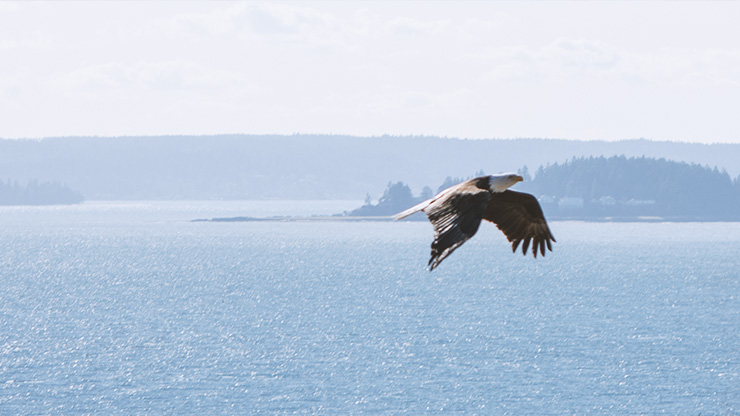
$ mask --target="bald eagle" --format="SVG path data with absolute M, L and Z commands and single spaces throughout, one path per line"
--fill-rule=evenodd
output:
M 552 252 L 551 242 L 556 241 L 549 228 L 537 199 L 530 194 L 508 190 L 512 185 L 523 180 L 522 176 L 511 173 L 483 176 L 468 180 L 448 188 L 431 198 L 395 215 L 393 219 L 400 220 L 420 211 L 425 213 L 434 227 L 434 240 L 431 246 L 431 257 L 428 263 L 430 271 L 435 268 L 458 247 L 475 235 L 482 219 L 495 223 L 511 243 L 513 253 L 521 245 L 524 256 L 532 242 L 532 254 L 536 258 L 538 250 L 544 257 L 546 248 Z

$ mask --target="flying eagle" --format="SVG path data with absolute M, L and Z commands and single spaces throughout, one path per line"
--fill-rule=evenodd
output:
M 475 235 L 482 219 L 495 223 L 512 244 L 512 251 L 515 252 L 521 243 L 524 256 L 532 242 L 532 254 L 536 258 L 538 250 L 544 257 L 546 248 L 552 252 L 551 242 L 556 241 L 549 228 L 537 199 L 530 194 L 508 190 L 512 185 L 523 180 L 522 176 L 510 173 L 505 173 L 474 178 L 448 188 L 431 198 L 395 215 L 393 219 L 400 220 L 420 211 L 424 212 L 434 227 L 434 240 L 431 246 L 430 271 L 437 267 L 443 260 L 466 241 Z

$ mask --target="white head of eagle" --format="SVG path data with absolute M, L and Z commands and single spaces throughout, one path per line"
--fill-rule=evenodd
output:
M 496 193 L 503 192 L 518 182 L 523 181 L 523 177 L 517 174 L 513 173 L 500 173 L 502 174 L 489 175 L 489 187 L 491 191 Z

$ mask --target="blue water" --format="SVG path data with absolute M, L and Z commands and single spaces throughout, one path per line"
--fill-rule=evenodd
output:
M 258 216 L 336 213 L 359 205 L 355 201 L 321 202 L 88 203 L 71 207 L 0 207 L 0 414 L 355 414 L 359 413 L 456 414 L 740 414 L 740 223 L 603 223 L 555 222 L 550 225 L 559 242 L 547 257 L 535 259 L 512 254 L 502 235 L 490 223 L 432 273 L 425 270 L 433 230 L 423 222 L 294 222 L 202 223 L 189 219 L 249 215 Z

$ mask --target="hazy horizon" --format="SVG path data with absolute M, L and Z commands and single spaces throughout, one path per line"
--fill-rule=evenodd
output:
M 417 193 L 425 186 L 436 187 L 448 177 L 465 178 L 481 170 L 487 173 L 514 172 L 526 166 L 533 173 L 541 166 L 565 162 L 575 157 L 610 156 L 645 157 L 685 162 L 726 171 L 732 180 L 739 180 L 740 144 L 705 144 L 669 143 L 643 140 L 614 142 L 592 141 L 584 142 L 538 139 L 501 140 L 464 140 L 435 137 L 388 136 L 380 137 L 302 135 L 279 136 L 235 135 L 231 136 L 187 136 L 83 138 L 62 138 L 33 141 L 25 140 L 0 140 L 0 180 L 61 182 L 90 199 L 362 199 L 369 193 L 376 199 L 389 182 L 404 181 Z
M 211 137 L 256 136 L 262 137 L 271 136 L 279 137 L 302 136 L 367 138 L 385 138 L 390 137 L 413 138 L 426 138 L 467 141 L 502 141 L 535 140 L 593 143 L 641 142 L 640 141 L 670 144 L 701 145 L 740 145 L 740 142 L 712 142 L 686 141 L 667 139 L 654 139 L 641 137 L 626 139 L 591 139 L 548 137 L 466 137 L 446 136 L 430 134 L 392 134 L 388 133 L 372 135 L 367 135 L 336 133 L 302 133 L 298 132 L 290 134 L 270 133 L 259 134 L 246 132 L 244 133 L 225 133 L 199 134 L 162 134 L 152 135 L 146 134 L 138 135 L 134 134 L 128 135 L 98 135 L 94 134 L 88 135 L 59 135 L 32 137 L 0 137 L 0 140 L 19 141 L 29 140 L 34 141 L 65 139 L 115 139 L 138 138 L 170 138 L 174 137 L 197 138 Z

